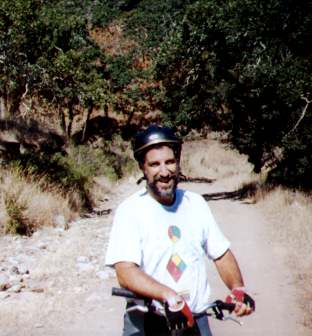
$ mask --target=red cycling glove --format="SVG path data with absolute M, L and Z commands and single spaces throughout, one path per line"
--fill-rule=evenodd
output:
M 180 330 L 185 329 L 194 325 L 194 321 L 192 313 L 189 308 L 187 304 L 181 297 L 177 296 L 171 300 L 171 299 L 165 302 L 165 313 L 167 321 L 168 327 L 171 330 Z
M 255 311 L 255 301 L 246 293 L 245 292 L 243 288 L 236 288 L 232 290 L 230 295 L 227 296 L 225 301 L 228 303 L 233 303 L 240 302 L 245 304 L 253 311 Z

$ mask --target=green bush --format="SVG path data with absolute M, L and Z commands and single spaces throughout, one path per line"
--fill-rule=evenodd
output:
M 142 47 L 150 48 L 150 51 L 158 52 L 159 44 L 166 39 L 169 31 L 171 31 L 172 27 L 177 24 L 182 20 L 185 10 L 191 3 L 196 2 L 193 0 L 165 0 L 161 1 L 147 0 L 143 0 L 136 6 L 136 10 L 131 12 L 126 19 L 126 23 L 127 31 L 132 35 L 136 37 Z
M 26 204 L 21 203 L 16 195 L 8 194 L 4 194 L 4 202 L 5 206 L 9 219 L 6 224 L 5 233 L 8 234 L 17 234 L 30 236 L 33 232 L 32 231 L 32 227 L 31 225 L 24 215 L 24 211 L 28 208 Z
M 121 178 L 136 169 L 135 161 L 130 157 L 129 144 L 124 142 L 120 137 L 116 136 L 110 141 L 104 141 L 95 148 L 89 145 L 70 146 L 67 155 L 59 153 L 48 155 L 45 153 L 31 153 L 27 152 L 23 154 L 16 160 L 11 162 L 11 165 L 20 167 L 23 175 L 27 176 L 27 174 L 36 175 L 44 178 L 49 184 L 53 184 L 58 186 L 66 193 L 70 191 L 78 192 L 83 208 L 91 211 L 92 205 L 90 191 L 94 182 L 94 177 L 103 175 L 114 181 Z

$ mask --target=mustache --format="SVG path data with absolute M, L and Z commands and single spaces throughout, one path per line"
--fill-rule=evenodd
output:
M 166 183 L 172 180 L 177 180 L 178 178 L 178 176 L 174 175 L 169 175 L 171 176 L 163 177 L 156 177 L 154 181 L 157 182 L 161 182 Z
M 173 178 L 175 178 L 177 182 L 184 181 L 186 180 L 185 174 L 184 176 L 180 171 L 178 175 L 173 174 L 172 177 Z M 137 186 L 138 185 L 145 180 L 147 180 L 146 176 L 145 175 L 144 173 L 143 176 L 139 178 L 136 182 Z

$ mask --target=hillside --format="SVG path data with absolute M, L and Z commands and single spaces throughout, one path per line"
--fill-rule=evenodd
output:
M 83 1 L 56 0 L 52 2 L 30 0 L 4 1 L 0 5 L 0 117 L 0 148 L 5 159 L 25 166 L 37 160 L 43 166 L 57 154 L 66 158 L 70 145 L 106 148 L 100 141 L 111 141 L 116 134 L 128 141 L 137 129 L 151 122 L 165 122 L 175 126 L 183 136 L 194 129 L 201 131 L 206 128 L 226 132 L 232 145 L 247 156 L 257 174 L 269 165 L 272 169 L 269 176 L 270 183 L 308 190 L 312 188 L 310 159 L 311 155 L 311 83 L 311 16 L 308 2 L 269 0 L 259 5 L 258 1 L 176 0 L 155 1 L 151 0 Z M 38 139 L 48 128 L 57 139 L 50 144 Z M 29 130 L 35 131 L 33 125 L 37 125 L 36 136 L 31 136 Z M 13 127 L 8 127 L 7 121 L 13 123 Z

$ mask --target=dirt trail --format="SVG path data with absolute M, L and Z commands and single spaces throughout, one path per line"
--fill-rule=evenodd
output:
M 302 313 L 298 306 L 298 294 L 295 287 L 294 277 L 286 262 L 286 248 L 275 244 L 271 228 L 271 223 L 266 221 L 264 213 L 260 206 L 243 201 L 220 200 L 208 202 L 223 231 L 231 241 L 231 248 L 238 259 L 248 292 L 256 299 L 256 313 L 248 317 L 241 318 L 243 326 L 229 321 L 223 322 L 212 320 L 211 325 L 215 335 L 229 335 L 233 336 L 240 335 L 301 336 L 311 335 L 311 331 L 304 327 Z M 227 292 L 212 263 L 209 263 L 208 269 L 210 273 L 214 299 L 223 298 Z M 185 186 L 200 193 L 229 192 L 222 183 L 212 185 L 190 185 Z
M 117 283 L 113 273 L 104 267 L 104 255 L 112 218 L 108 216 L 85 219 L 72 224 L 69 230 L 55 229 L 44 229 L 30 238 L 0 237 L 1 255 L 0 259 L 1 275 L 23 285 L 0 292 L 0 336 L 19 336 L 23 335 L 40 336 L 121 336 L 121 323 L 124 299 L 110 297 L 110 288 Z M 216 335 L 232 335 L 309 336 L 312 331 L 303 328 L 301 314 L 296 303 L 297 296 L 292 273 L 285 262 L 285 249 L 275 244 L 270 229 L 270 223 L 266 221 L 261 208 L 257 205 L 228 200 L 209 201 L 209 203 L 223 230 L 232 242 L 232 248 L 239 261 L 249 291 L 255 298 L 257 305 L 256 314 L 244 319 L 243 327 L 231 322 L 212 321 L 212 328 Z M 112 197 L 106 206 L 114 208 L 120 200 L 138 188 L 132 180 L 119 186 L 116 195 Z M 228 191 L 222 181 L 211 184 L 183 184 L 183 186 L 201 193 Z M 211 264 L 209 268 L 214 298 L 222 298 L 228 293 Z
M 298 307 L 295 287 L 291 272 L 285 263 L 283 248 L 275 245 L 270 236 L 267 222 L 257 207 L 251 205 L 228 201 L 219 201 L 211 206 L 220 222 L 225 233 L 232 240 L 232 248 L 239 261 L 248 291 L 252 294 L 256 301 L 256 314 L 249 317 L 241 319 L 244 323 L 244 326 L 230 325 L 232 323 L 214 323 L 215 330 L 219 330 L 217 334 L 221 334 L 242 335 L 303 335 L 308 335 L 308 331 L 303 329 L 301 313 Z M 224 288 L 217 277 L 215 277 L 216 291 L 221 297 L 224 292 Z

